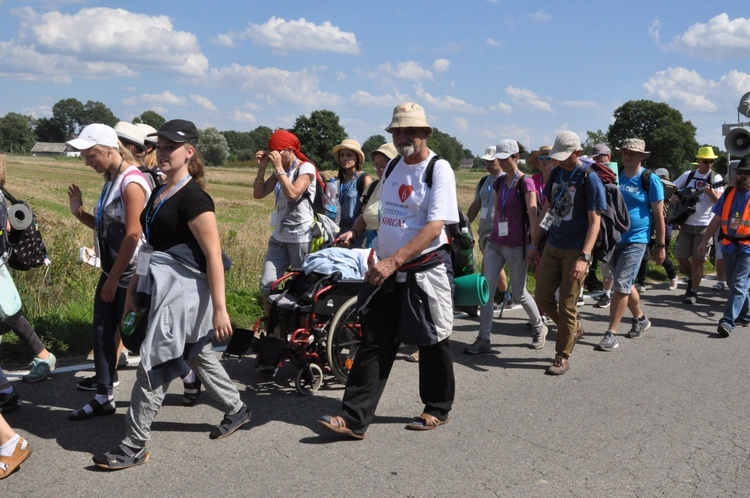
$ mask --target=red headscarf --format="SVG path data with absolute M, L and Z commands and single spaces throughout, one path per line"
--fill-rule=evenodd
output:
M 281 129 L 272 133 L 269 139 L 268 148 L 271 151 L 279 151 L 289 149 L 291 148 L 297 158 L 305 162 L 311 162 L 300 150 L 300 143 L 297 137 L 292 132 Z

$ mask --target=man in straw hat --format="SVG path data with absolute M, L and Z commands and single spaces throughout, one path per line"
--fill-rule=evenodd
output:
M 701 242 L 708 226 L 713 216 L 711 209 L 723 192 L 723 188 L 712 189 L 712 185 L 722 180 L 721 176 L 712 170 L 713 163 L 718 157 L 710 146 L 700 147 L 696 156 L 698 167 L 682 174 L 674 183 L 678 189 L 684 189 L 691 188 L 702 191 L 695 206 L 695 211 L 681 224 L 674 253 L 682 270 L 686 276 L 687 288 L 683 303 L 691 305 L 697 302 L 697 293 L 704 271 L 705 251 L 700 251 Z M 672 195 L 670 202 L 676 206 L 680 204 L 680 198 L 676 195 Z
M 347 382 L 340 415 L 324 415 L 318 422 L 327 429 L 348 438 L 362 439 L 374 417 L 377 405 L 385 387 L 400 342 L 419 346 L 419 389 L 424 408 L 422 414 L 412 419 L 406 427 L 412 430 L 431 430 L 447 422 L 454 398 L 455 382 L 449 337 L 453 324 L 452 301 L 452 272 L 450 256 L 444 246 L 448 241 L 443 225 L 458 222 L 455 178 L 450 164 L 442 159 L 432 162 L 436 154 L 428 148 L 427 140 L 432 131 L 423 108 L 416 103 L 404 103 L 394 108 L 392 120 L 386 131 L 392 134 L 399 156 L 397 162 L 390 164 L 381 180 L 381 221 L 375 251 L 379 261 L 369 267 L 359 299 L 363 338 Z M 430 186 L 425 176 L 430 162 L 434 164 Z M 419 299 L 410 298 L 419 294 Z
M 541 265 L 544 271 L 538 272 L 536 286 L 536 302 L 557 325 L 556 356 L 554 362 L 545 372 L 551 375 L 564 375 L 569 369 L 569 359 L 575 344 L 584 333 L 583 325 L 577 320 L 577 301 L 586 274 L 600 226 L 600 213 L 607 209 L 604 187 L 600 178 L 594 171 L 584 173 L 584 165 L 580 160 L 582 149 L 580 139 L 574 132 L 564 131 L 557 136 L 549 155 L 560 166 L 553 171 L 545 189 L 545 201 L 538 226 L 533 230 L 532 241 L 527 250 L 527 257 L 532 266 Z M 540 257 L 539 244 L 546 231 L 546 244 Z M 554 297 L 559 287 L 559 304 Z

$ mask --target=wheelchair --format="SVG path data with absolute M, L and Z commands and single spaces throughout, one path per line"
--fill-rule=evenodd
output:
M 248 334 L 234 334 L 222 358 L 243 356 L 248 349 L 256 350 L 256 370 L 274 377 L 286 359 L 298 367 L 295 382 L 296 391 L 304 395 L 312 395 L 319 389 L 326 374 L 330 374 L 341 383 L 345 384 L 361 341 L 362 334 L 356 302 L 362 280 L 343 279 L 338 272 L 328 275 L 293 270 L 287 273 L 274 282 L 268 299 L 271 306 L 270 314 L 256 320 L 248 346 Z

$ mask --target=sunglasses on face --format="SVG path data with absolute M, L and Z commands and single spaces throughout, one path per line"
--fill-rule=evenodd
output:
M 712 160 L 700 160 L 700 163 L 705 164 L 712 164 L 715 162 Z
M 552 160 L 552 158 L 548 155 L 541 155 L 539 156 L 538 157 L 539 161 L 545 161 Z

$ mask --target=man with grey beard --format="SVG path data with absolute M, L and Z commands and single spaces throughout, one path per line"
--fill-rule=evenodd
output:
M 324 415 L 319 420 L 320 425 L 341 436 L 362 440 L 371 423 L 401 342 L 419 346 L 419 391 L 424 407 L 422 413 L 407 423 L 406 428 L 412 430 L 431 430 L 447 422 L 454 398 L 455 383 L 449 336 L 452 332 L 453 318 L 452 306 L 453 274 L 444 225 L 458 222 L 455 179 L 451 166 L 427 147 L 427 140 L 432 131 L 423 108 L 416 103 L 404 103 L 394 109 L 392 120 L 386 131 L 392 134 L 394 144 L 400 156 L 390 162 L 381 180 L 381 216 L 378 234 L 372 245 L 378 260 L 369 266 L 359 298 L 362 333 L 362 342 L 357 352 L 345 389 L 341 415 Z
M 719 238 L 724 259 L 726 279 L 730 292 L 723 315 L 718 324 L 717 331 L 721 337 L 729 337 L 737 321 L 748 321 L 748 290 L 750 286 L 750 206 L 747 202 L 750 198 L 750 160 L 743 156 L 737 167 L 737 175 L 734 187 L 727 188 L 712 209 L 714 215 L 701 242 L 699 250 L 704 255 L 709 242 L 716 231 L 720 229 Z

